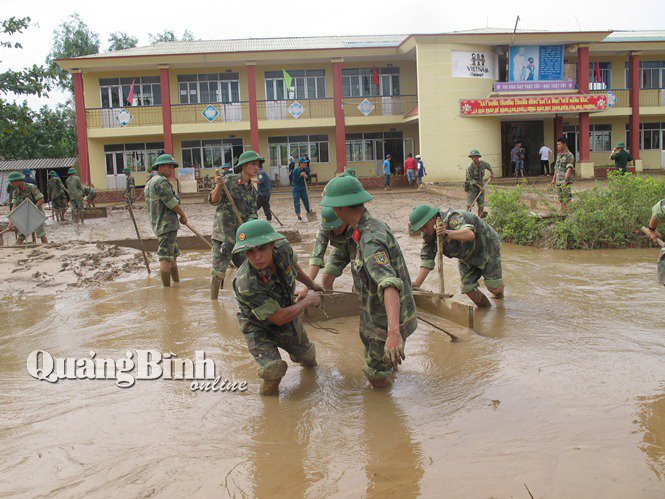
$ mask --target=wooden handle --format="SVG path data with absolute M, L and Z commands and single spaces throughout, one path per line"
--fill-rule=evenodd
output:
M 439 284 L 439 292 L 444 295 L 445 292 L 445 285 L 443 263 L 442 240 L 441 236 L 437 235 L 437 264 L 440 283 Z
M 237 218 L 240 225 L 244 223 L 240 214 L 227 187 L 224 179 L 223 178 L 221 184 L 227 198 L 231 206 L 233 211 Z M 215 174 L 218 178 L 220 176 L 219 169 L 215 170 Z
M 191 230 L 194 234 L 202 240 L 212 249 L 212 246 L 210 242 L 206 239 L 195 229 L 190 225 L 189 224 L 185 224 L 187 228 Z
M 662 247 L 665 247 L 665 245 L 664 241 L 659 238 L 657 238 L 656 241 L 657 244 Z M 649 235 L 649 231 L 646 227 L 642 226 L 641 229 L 646 235 Z

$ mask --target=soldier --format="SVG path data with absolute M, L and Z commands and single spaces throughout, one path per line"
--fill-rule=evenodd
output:
M 96 190 L 94 189 L 94 185 L 90 184 L 88 186 L 84 186 L 84 193 L 85 197 L 84 199 L 87 207 L 95 207 L 95 202 L 94 200 L 96 196 Z
M 493 178 L 493 173 L 492 168 L 487 162 L 480 160 L 481 155 L 478 150 L 470 150 L 469 156 L 473 161 L 467 168 L 466 174 L 465 189 L 467 192 L 467 211 L 471 211 L 474 201 L 478 196 L 477 203 L 479 216 L 483 213 L 485 204 L 484 181 L 485 170 L 489 170 L 490 174 L 488 181 Z
M 443 236 L 442 245 L 443 254 L 450 258 L 458 258 L 458 262 L 461 279 L 461 292 L 465 294 L 479 307 L 487 307 L 491 305 L 487 297 L 478 289 L 480 277 L 484 277 L 486 288 L 497 298 L 502 298 L 504 287 L 502 272 L 500 249 L 500 238 L 496 231 L 479 217 L 469 212 L 459 211 L 450 209 L 442 213 L 438 208 L 423 204 L 414 208 L 409 216 L 411 231 L 421 230 L 423 234 L 423 244 L 421 252 L 421 264 L 419 273 L 412 285 L 415 289 L 420 287 L 434 266 L 437 249 L 436 234 Z
M 652 209 L 652 216 L 648 228 L 648 234 L 651 240 L 656 243 L 658 238 L 662 238 L 662 235 L 657 230 L 658 226 L 662 220 L 665 220 L 665 198 L 654 205 Z M 665 285 L 665 246 L 661 250 L 658 262 L 658 267 L 659 283 Z
M 44 202 L 44 196 L 39 190 L 36 185 L 24 182 L 24 177 L 21 173 L 13 172 L 9 174 L 8 179 L 11 184 L 13 189 L 11 202 L 12 206 L 16 207 L 26 199 L 30 199 L 34 203 L 36 207 L 43 211 L 42 206 Z M 36 237 L 40 238 L 43 244 L 48 243 L 43 223 L 35 231 Z M 19 232 L 17 239 L 17 244 L 23 244 L 27 236 Z M 15 226 L 10 222 L 8 227 L 11 231 Z
M 164 287 L 170 287 L 170 280 L 171 276 L 174 282 L 179 282 L 179 274 L 177 264 L 177 258 L 180 253 L 177 243 L 177 232 L 180 227 L 180 223 L 187 225 L 187 218 L 181 206 L 179 198 L 168 180 L 173 174 L 173 169 L 179 165 L 170 154 L 163 154 L 158 157 L 153 166 L 153 170 L 157 169 L 157 173 L 144 188 L 146 205 L 152 229 L 158 240 L 158 256 L 160 264 L 160 274 Z
M 22 173 L 23 173 L 24 177 L 23 182 L 31 184 L 37 186 L 37 182 L 35 178 L 32 175 L 32 170 L 28 168 L 25 168 Z
M 557 150 L 558 152 L 554 168 L 554 175 L 550 184 L 556 184 L 557 188 L 557 194 L 560 205 L 560 213 L 564 213 L 572 199 L 572 193 L 571 186 L 574 181 L 574 176 L 573 172 L 575 159 L 573 154 L 568 150 L 567 137 L 563 136 L 557 139 Z
M 66 180 L 67 191 L 69 193 L 72 210 L 72 218 L 74 222 L 83 222 L 83 212 L 84 208 L 83 197 L 83 187 L 79 178 L 76 174 L 76 170 L 72 167 L 67 172 L 69 176 Z
M 321 212 L 322 221 L 316 235 L 316 239 L 313 254 L 309 261 L 308 278 L 314 280 L 323 266 L 322 284 L 325 291 L 333 291 L 333 284 L 336 278 L 342 275 L 344 269 L 355 256 L 357 246 L 352 237 L 355 230 L 338 218 L 331 207 L 324 207 Z M 329 243 L 333 248 L 328 263 L 324 265 L 324 256 Z M 297 301 L 308 295 L 309 288 L 305 288 L 297 293 Z
M 272 216 L 270 204 L 270 200 L 272 189 L 271 181 L 269 176 L 263 169 L 263 163 L 259 164 L 258 182 L 257 211 L 262 208 L 268 222 L 272 222 Z
M 212 232 L 212 256 L 211 299 L 218 299 L 219 291 L 223 286 L 227 268 L 231 259 L 238 268 L 244 260 L 244 255 L 240 253 L 234 254 L 233 250 L 237 228 L 241 225 L 222 187 L 224 182 L 241 217 L 243 222 L 257 218 L 257 193 L 250 180 L 257 175 L 260 166 L 265 160 L 254 151 L 245 151 L 239 158 L 235 169 L 236 173 L 225 176 L 217 176 L 215 180 L 215 186 L 208 196 L 208 202 L 217 207 Z
M 126 167 L 123 170 L 123 172 L 126 176 L 125 199 L 125 206 L 127 209 L 131 202 L 133 208 L 133 204 L 135 192 L 135 178 L 131 174 L 130 168 Z
M 263 380 L 260 393 L 264 395 L 277 395 L 280 382 L 287 369 L 287 363 L 281 359 L 278 347 L 288 352 L 292 361 L 299 363 L 304 367 L 313 367 L 317 365 L 315 347 L 309 340 L 303 326 L 301 316 L 307 307 L 320 305 L 322 288 L 309 279 L 297 262 L 297 257 L 290 245 L 281 234 L 277 233 L 269 222 L 262 220 L 251 220 L 241 225 L 237 230 L 234 254 L 243 253 L 246 258 L 238 270 L 233 283 L 234 293 L 239 305 L 238 320 L 249 349 L 259 367 L 258 374 Z M 296 303 L 293 300 L 296 279 L 317 292 Z
M 411 280 L 399 245 L 388 225 L 372 217 L 366 209 L 364 203 L 372 199 L 372 195 L 364 190 L 359 180 L 350 175 L 333 178 L 327 185 L 321 205 L 325 207 L 332 207 L 334 212 L 342 221 L 355 229 L 352 238 L 358 245 L 353 265 L 354 285 L 360 296 L 360 336 L 365 348 L 365 358 L 364 373 L 373 387 L 382 388 L 390 385 L 396 367 L 405 359 L 404 342 L 417 326 L 416 309 L 411 287 Z
M 60 221 L 64 221 L 64 217 L 68 204 L 67 198 L 64 185 L 56 172 L 52 170 L 48 173 L 49 178 L 48 183 L 48 194 L 56 220 Z
M 631 155 L 625 150 L 626 146 L 625 142 L 621 142 L 623 141 L 617 143 L 616 147 L 615 147 L 610 156 L 610 160 L 615 160 L 616 171 L 621 174 L 627 173 L 628 164 L 634 161 Z
M 222 175 L 225 176 L 232 174 L 231 167 L 228 163 L 225 163 L 222 167 Z
M 300 157 L 298 166 L 294 168 L 291 178 L 292 178 L 292 194 L 295 212 L 299 221 L 304 222 L 301 217 L 300 212 L 300 203 L 301 199 L 307 213 L 310 213 L 309 199 L 305 182 L 311 181 L 311 177 L 308 158 Z

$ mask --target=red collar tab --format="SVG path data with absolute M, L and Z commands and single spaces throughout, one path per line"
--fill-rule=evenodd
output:
M 242 179 L 243 178 L 239 178 L 237 181 L 237 185 L 241 185 L 243 184 Z
M 259 277 L 263 280 L 265 284 L 268 284 L 268 278 L 264 275 L 262 273 L 258 273 Z
M 358 243 L 361 236 L 361 232 L 356 228 L 353 233 L 352 239 L 357 243 Z

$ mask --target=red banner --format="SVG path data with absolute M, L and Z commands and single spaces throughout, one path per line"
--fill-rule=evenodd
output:
M 564 96 L 558 95 L 545 95 L 521 97 L 491 98 L 460 101 L 460 115 L 465 116 L 492 115 L 543 113 L 591 112 L 608 110 L 607 95 L 589 95 L 577 94 Z

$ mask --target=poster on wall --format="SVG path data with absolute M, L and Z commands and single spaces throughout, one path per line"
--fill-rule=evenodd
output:
M 469 51 L 452 51 L 452 77 L 459 78 L 459 77 L 468 78 L 481 78 L 494 80 L 498 80 L 497 66 L 497 56 L 491 52 Z
M 559 81 L 564 79 L 563 69 L 564 67 L 564 45 L 531 46 L 517 45 L 510 48 L 509 61 L 509 81 L 525 82 L 532 81 Z

